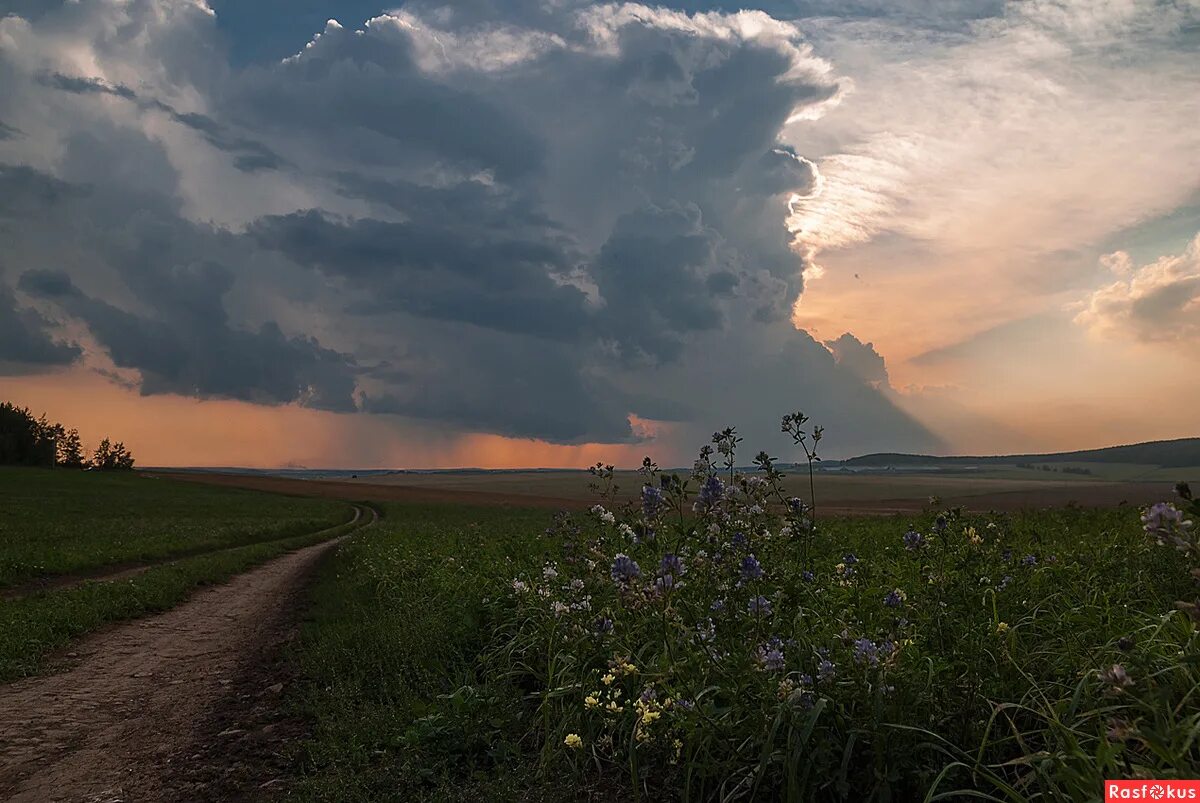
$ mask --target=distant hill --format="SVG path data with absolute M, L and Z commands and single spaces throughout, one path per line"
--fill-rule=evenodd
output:
M 1069 452 L 988 456 L 939 456 L 893 453 L 875 453 L 840 461 L 826 461 L 826 467 L 842 466 L 847 468 L 944 466 L 967 465 L 978 466 L 993 465 L 1014 465 L 1018 463 L 1112 463 L 1150 465 L 1166 468 L 1200 466 L 1200 437 L 1147 442 L 1143 443 Z

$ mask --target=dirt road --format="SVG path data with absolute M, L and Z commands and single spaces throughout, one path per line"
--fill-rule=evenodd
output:
M 19 802 L 68 801 L 104 802 L 227 799 L 230 795 L 230 762 L 254 730 L 271 729 L 260 722 L 238 722 L 239 715 L 252 721 L 263 710 L 262 702 L 281 692 L 271 669 L 280 644 L 290 635 L 303 586 L 317 563 L 340 539 L 288 553 L 222 585 L 201 591 L 181 606 L 159 615 L 126 623 L 86 638 L 64 657 L 71 665 L 57 674 L 26 679 L 0 687 L 0 799 Z M 257 798 L 272 781 L 251 777 L 254 791 L 244 796 Z

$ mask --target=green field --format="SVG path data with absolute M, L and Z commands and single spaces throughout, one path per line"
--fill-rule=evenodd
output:
M 294 536 L 346 522 L 351 512 L 347 505 L 335 501 L 292 498 L 143 477 L 130 473 L 0 467 L 0 589 L 45 577 L 89 572 L 111 566 L 149 561 Z
M 109 623 L 169 608 L 185 599 L 197 586 L 224 580 L 283 552 L 334 536 L 345 529 L 353 510 L 345 503 L 278 496 L 234 489 L 222 489 L 124 474 L 0 468 L 0 579 L 14 594 L 0 601 L 0 682 L 39 672 L 47 655 L 78 637 Z M 21 588 L 28 581 L 70 580 L 146 563 L 153 564 L 168 558 L 176 559 L 122 580 L 66 583 L 39 591 Z
M 314 606 L 294 657 L 306 681 L 293 700 L 315 727 L 301 754 L 300 800 L 518 800 L 607 799 L 914 800 L 933 797 L 1068 801 L 1095 798 L 1105 777 L 1195 777 L 1200 774 L 1200 635 L 1172 602 L 1193 591 L 1185 557 L 1148 539 L 1134 510 L 1066 510 L 949 520 L 944 532 L 936 532 L 934 513 L 897 517 L 823 519 L 813 537 L 781 534 L 781 522 L 748 511 L 717 524 L 717 512 L 657 519 L 658 538 L 637 540 L 586 512 L 548 532 L 549 513 L 513 509 L 391 505 L 379 529 L 345 543 L 313 589 Z M 687 566 L 677 585 L 652 591 L 668 552 Z M 634 583 L 617 583 L 610 575 L 618 552 L 637 560 L 642 573 Z M 763 575 L 746 579 L 741 562 L 754 553 Z M 908 550 L 902 537 L 911 526 L 923 533 L 923 545 Z M 767 599 L 771 613 L 747 613 L 747 601 Z M 1101 675 L 1119 663 L 1133 685 Z M 626 520 L 641 534 L 647 519 L 634 509 Z M 895 609 L 884 600 L 893 589 L 903 592 Z

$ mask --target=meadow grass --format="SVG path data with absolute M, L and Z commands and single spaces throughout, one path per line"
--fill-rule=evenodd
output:
M 220 550 L 153 567 L 132 578 L 118 581 L 87 582 L 75 587 L 39 593 L 19 599 L 0 602 L 0 683 L 38 673 L 54 651 L 67 647 L 73 640 L 108 624 L 167 610 L 181 603 L 198 588 L 222 582 L 286 552 L 336 537 L 341 532 L 340 528 L 332 531 L 308 534 Z
M 329 500 L 294 498 L 141 476 L 126 472 L 86 472 L 58 469 L 0 468 L 0 588 L 18 586 L 34 579 L 92 571 L 108 566 L 150 561 L 300 535 L 347 521 L 351 512 L 346 504 Z
M 620 519 L 601 509 L 571 521 L 525 510 L 389 505 L 382 525 L 347 542 L 320 576 L 295 658 L 305 680 L 293 701 L 313 723 L 295 796 L 299 800 L 482 799 L 910 800 L 915 799 L 1075 800 L 1099 798 L 1102 778 L 1200 776 L 1200 653 L 1195 624 L 1171 605 L 1191 588 L 1186 562 L 1145 535 L 1134 510 L 1050 510 L 1008 515 L 963 516 L 932 510 L 921 516 L 821 519 L 815 534 L 801 529 L 802 516 L 754 509 L 751 493 L 735 504 L 729 483 L 711 506 L 679 516 L 630 508 Z

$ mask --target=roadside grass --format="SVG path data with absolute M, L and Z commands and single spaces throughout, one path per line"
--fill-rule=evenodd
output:
M 879 800 L 937 799 L 1070 800 L 1099 795 L 1101 778 L 1153 772 L 1168 778 L 1200 772 L 1199 635 L 1171 603 L 1191 587 L 1180 558 L 1144 536 L 1134 510 L 1055 510 L 955 519 L 934 537 L 934 515 L 823 519 L 804 565 L 818 569 L 815 584 L 802 585 L 798 542 L 779 535 L 754 536 L 765 575 L 744 585 L 737 581 L 739 558 L 722 564 L 690 548 L 686 584 L 670 594 L 618 584 L 608 577 L 614 553 L 627 552 L 642 563 L 642 583 L 653 584 L 660 556 L 680 541 L 632 542 L 615 527 L 586 514 L 547 535 L 547 512 L 513 509 L 388 505 L 381 526 L 349 540 L 325 566 L 312 590 L 312 607 L 293 655 L 302 679 L 291 700 L 312 725 L 312 737 L 299 749 L 300 776 L 291 796 L 299 801 L 652 799 Z M 1097 673 L 1120 662 L 1135 681 L 1129 689 L 1106 688 Z M 764 594 L 775 604 L 772 621 L 746 615 L 745 593 Z M 696 647 L 707 617 L 719 618 L 714 653 Z M 607 713 L 584 698 L 608 699 L 618 686 L 625 690 L 620 713 Z M 764 648 L 777 635 L 787 666 L 763 664 Z M 902 537 L 911 526 L 928 535 L 922 550 L 906 550 Z M 897 587 L 907 593 L 902 609 L 889 608 L 882 600 Z M 739 554 L 723 532 L 707 549 Z M 602 683 L 627 658 L 640 668 Z M 715 598 L 729 599 L 729 615 L 707 612 Z M 858 572 L 837 579 L 851 552 Z M 582 734 L 582 750 L 563 745 L 567 734 Z M 826 656 L 837 670 L 814 682 Z M 607 617 L 617 627 L 595 629 Z
M 43 578 L 91 572 L 104 567 L 145 562 L 297 536 L 346 522 L 350 514 L 348 504 L 331 500 L 296 498 L 140 476 L 136 474 L 23 468 L 0 468 L 0 591 Z
M 86 582 L 76 587 L 34 594 L 20 599 L 0 602 L 0 683 L 40 672 L 50 654 L 69 645 L 71 641 L 108 624 L 170 609 L 183 601 L 199 587 L 220 583 L 284 553 L 333 538 L 352 528 L 347 524 L 331 530 L 224 549 L 181 559 L 172 563 L 153 567 L 129 580 Z

